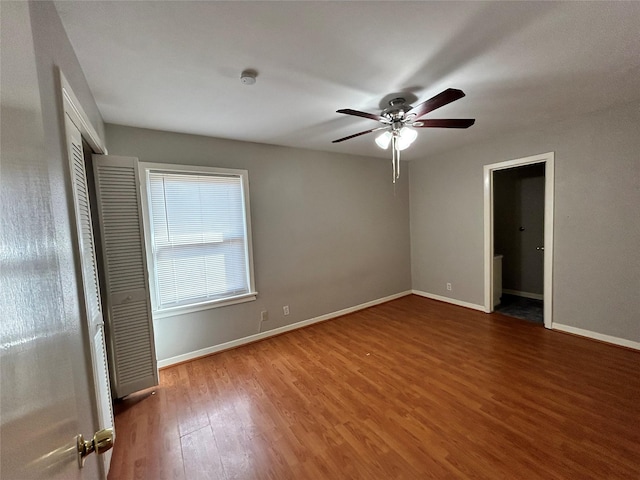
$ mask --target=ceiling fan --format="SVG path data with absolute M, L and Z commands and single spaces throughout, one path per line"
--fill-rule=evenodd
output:
M 462 90 L 449 88 L 436 95 L 428 100 L 413 107 L 407 104 L 405 99 L 400 97 L 392 99 L 389 103 L 389 107 L 385 109 L 378 115 L 351 109 L 341 109 L 336 112 L 371 119 L 379 122 L 384 125 L 335 140 L 331 143 L 337 143 L 370 133 L 380 131 L 385 131 L 375 139 L 380 148 L 387 149 L 391 143 L 392 149 L 393 183 L 398 178 L 400 173 L 399 169 L 400 151 L 405 149 L 417 138 L 417 131 L 412 128 L 467 128 L 475 124 L 475 119 L 419 119 L 424 115 L 465 96 Z

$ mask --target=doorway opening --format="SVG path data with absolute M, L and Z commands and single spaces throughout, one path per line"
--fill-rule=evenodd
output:
M 508 315 L 544 324 L 546 328 L 552 328 L 553 206 L 554 178 L 554 153 L 543 154 L 484 166 L 485 288 L 485 312 L 500 311 Z
M 494 210 L 494 263 L 502 262 L 501 268 L 494 268 L 494 310 L 507 315 L 536 323 L 543 324 L 543 278 L 544 226 L 544 162 L 530 165 L 519 166 L 493 172 Z M 497 278 L 499 271 L 503 272 L 501 278 Z

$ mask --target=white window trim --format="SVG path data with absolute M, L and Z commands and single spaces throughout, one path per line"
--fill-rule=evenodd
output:
M 145 242 L 147 246 L 147 251 L 149 274 L 149 279 L 154 320 L 164 318 L 216 308 L 224 307 L 256 300 L 258 293 L 255 288 L 250 210 L 248 171 L 244 170 L 200 166 L 139 162 L 139 170 L 141 182 L 143 222 Z M 156 274 L 156 268 L 153 254 L 149 202 L 148 171 L 172 173 L 182 173 L 226 175 L 238 176 L 241 178 L 245 209 L 246 241 L 249 275 L 249 292 L 239 295 L 195 304 L 180 306 L 158 310 L 157 303 L 157 293 L 155 284 Z

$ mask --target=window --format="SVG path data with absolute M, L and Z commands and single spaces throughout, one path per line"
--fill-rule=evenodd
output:
M 253 275 L 248 201 L 248 183 L 246 171 L 159 165 L 140 164 L 145 171 L 146 185 L 147 243 L 151 267 L 151 285 L 154 313 L 177 313 L 255 299 Z

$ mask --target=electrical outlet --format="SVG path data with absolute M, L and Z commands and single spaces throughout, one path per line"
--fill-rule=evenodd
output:
M 289 315 L 290 313 L 289 306 L 287 305 L 285 306 L 283 306 L 283 312 L 285 316 Z
M 261 312 L 261 321 L 268 321 L 268 312 L 269 311 L 265 310 Z
M 452 289 L 452 285 L 451 283 L 447 283 L 446 286 L 447 291 L 451 291 Z

